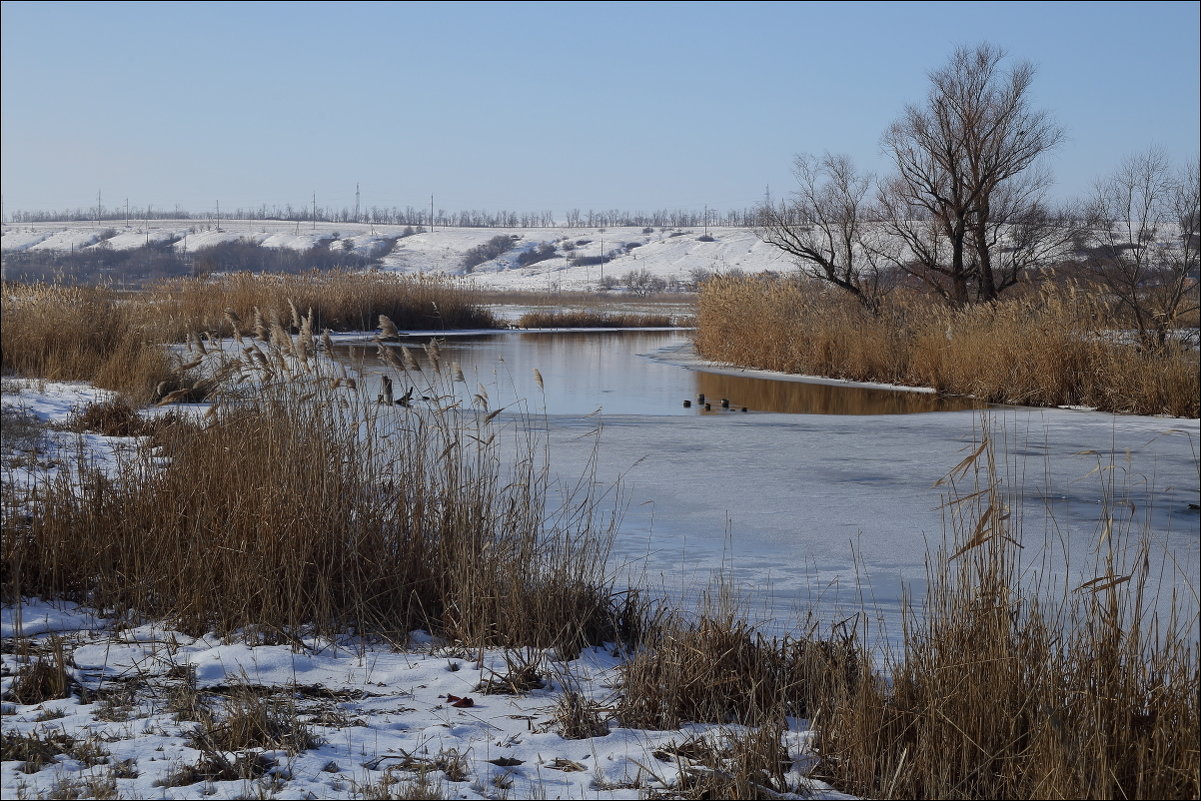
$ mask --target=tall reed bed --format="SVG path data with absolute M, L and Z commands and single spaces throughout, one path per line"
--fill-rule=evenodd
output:
M 436 277 L 399 277 L 391 274 L 336 271 L 293 275 L 239 273 L 205 279 L 191 279 L 161 284 L 148 295 L 160 307 L 159 318 L 169 325 L 168 334 L 176 339 L 190 331 L 230 331 L 226 310 L 233 309 L 245 334 L 253 331 L 256 315 L 268 325 L 274 320 L 297 329 L 300 317 L 312 310 L 316 329 L 368 331 L 376 328 L 379 315 L 387 315 L 398 327 L 431 330 L 498 327 L 494 316 L 477 304 L 475 291 Z
M 1123 339 L 1103 299 L 1075 289 L 1048 287 L 1019 299 L 955 310 L 916 296 L 898 298 L 875 317 L 841 295 L 819 284 L 795 279 L 721 278 L 705 283 L 698 301 L 697 349 L 705 358 L 779 371 L 933 387 L 945 393 L 971 395 L 987 401 L 1036 405 L 1085 405 L 1112 412 L 1201 416 L 1201 359 L 1195 347 L 1175 344 L 1156 352 L 1143 351 Z
M 1177 617 L 1180 606 L 1161 597 L 1176 578 L 1156 572 L 1145 536 L 1123 526 L 1106 511 L 1090 578 L 1076 586 L 1052 587 L 1039 584 L 1040 565 L 1023 562 L 1022 526 L 1009 516 L 1006 491 L 999 477 L 988 437 L 950 476 L 965 483 L 950 492 L 946 545 L 929 557 L 927 597 L 908 612 L 901 651 L 886 656 L 873 679 L 835 689 L 818 713 L 819 747 L 828 777 L 851 792 L 881 798 L 1196 798 L 1201 789 L 1201 762 L 1197 740 L 1201 725 L 1198 702 L 1199 658 L 1195 619 Z
M 651 314 L 623 313 L 583 310 L 567 310 L 565 311 L 541 311 L 524 313 L 518 320 L 518 327 L 525 328 L 622 328 L 645 327 L 669 327 L 677 324 L 675 318 L 669 314 Z
M 55 380 L 87 380 L 101 387 L 121 392 L 137 403 L 149 401 L 159 383 L 173 378 L 175 366 L 169 354 L 155 342 L 155 326 L 140 304 L 123 302 L 119 296 L 107 289 L 4 283 L 3 288 L 3 318 L 0 324 L 0 350 L 4 370 Z
M 374 330 L 383 314 L 399 327 L 424 329 L 497 327 L 495 318 L 476 303 L 473 291 L 433 278 L 403 278 L 379 274 L 331 272 L 295 276 L 244 274 L 170 282 L 144 292 L 125 294 L 106 289 L 5 283 L 2 329 L 3 368 L 27 375 L 66 380 L 85 380 L 122 393 L 138 404 L 152 400 L 195 383 L 161 345 L 185 340 L 199 332 L 270 336 L 271 329 L 297 334 L 303 317 L 310 316 L 310 330 Z
M 485 401 L 444 376 L 409 376 L 431 400 L 411 407 L 375 405 L 350 377 L 301 369 L 302 358 L 263 343 L 225 372 L 238 387 L 256 389 L 222 396 L 204 422 L 159 429 L 158 438 L 168 460 L 156 470 L 128 470 L 116 481 L 94 474 L 80 484 L 63 479 L 49 482 L 34 513 L 5 506 L 3 553 L 4 588 L 9 599 L 24 595 L 74 598 L 103 607 L 167 619 L 189 631 L 253 629 L 286 639 L 301 630 L 399 637 L 420 626 L 470 644 L 556 646 L 567 649 L 618 637 L 623 605 L 604 570 L 610 532 L 594 518 L 595 500 L 584 491 L 558 507 L 550 502 L 546 469 L 533 439 L 519 444 L 514 454 L 501 453 L 503 433 Z

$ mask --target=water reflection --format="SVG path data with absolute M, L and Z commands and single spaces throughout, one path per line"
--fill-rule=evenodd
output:
M 532 408 L 549 414 L 582 415 L 601 410 L 606 414 L 683 415 L 740 413 L 744 406 L 751 412 L 875 415 L 957 410 L 978 406 L 971 400 L 943 398 L 933 394 L 819 384 L 695 371 L 643 355 L 687 344 L 688 333 L 677 331 L 628 331 L 535 333 L 507 332 L 446 337 L 439 340 L 442 362 L 459 364 L 473 391 L 477 383 L 485 385 L 492 409 L 526 400 Z M 377 358 L 375 343 L 340 347 L 337 352 L 370 379 L 387 372 Z M 412 337 L 403 342 L 422 366 L 428 368 L 428 359 L 421 346 L 427 339 Z M 697 398 L 703 394 L 712 407 L 708 412 Z M 538 386 L 534 377 L 535 368 L 543 376 L 543 387 Z M 720 399 L 729 400 L 729 409 L 721 408 Z M 397 386 L 398 395 L 407 387 Z
M 730 412 L 720 406 L 720 399 L 728 399 L 731 409 L 739 411 L 745 406 L 748 410 L 805 414 L 834 414 L 867 415 L 902 414 L 979 408 L 981 404 L 970 399 L 941 397 L 932 393 L 854 387 L 711 373 L 695 371 L 697 394 L 703 394 L 713 410 L 709 414 Z

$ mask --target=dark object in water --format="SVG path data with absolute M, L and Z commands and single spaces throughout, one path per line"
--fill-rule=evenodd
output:
M 699 403 L 704 403 L 705 399 L 705 395 L 703 393 L 698 394 L 697 399 Z
M 709 403 L 705 403 L 704 406 L 705 411 L 711 411 L 711 404 Z
M 722 408 L 730 408 L 730 401 L 723 397 L 720 401 Z
M 691 406 L 691 401 L 687 399 L 686 398 L 683 402 L 683 407 L 686 408 L 690 408 Z

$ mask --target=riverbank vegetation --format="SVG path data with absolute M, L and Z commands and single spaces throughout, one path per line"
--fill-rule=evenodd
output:
M 544 447 L 534 432 L 513 438 L 483 392 L 466 387 L 432 344 L 422 362 L 381 350 L 386 369 L 421 390 L 412 405 L 381 405 L 352 377 L 323 361 L 307 307 L 293 333 L 279 306 L 265 340 L 243 318 L 213 317 L 214 337 L 190 336 L 189 371 L 213 383 L 205 416 L 167 418 L 149 432 L 157 466 L 106 476 L 81 464 L 45 480 L 31 496 L 9 479 L 4 484 L 1 568 L 6 603 L 33 596 L 78 600 L 123 615 L 162 620 L 185 631 L 290 643 L 305 632 L 402 643 L 410 630 L 421 627 L 466 647 L 555 647 L 566 655 L 602 641 L 627 654 L 614 704 L 602 709 L 565 698 L 562 716 L 575 736 L 597 736 L 615 727 L 670 728 L 697 721 L 731 727 L 727 746 L 700 740 L 664 757 L 706 766 L 676 790 L 680 797 L 761 798 L 789 790 L 781 742 L 788 717 L 807 719 L 818 736 L 815 774 L 846 790 L 871 797 L 1039 798 L 1050 797 L 1194 798 L 1199 790 L 1196 620 L 1179 618 L 1167 600 L 1174 577 L 1160 573 L 1117 514 L 1121 497 L 1103 499 L 1100 553 L 1078 586 L 1030 586 L 1039 565 L 1023 563 L 1022 539 L 1038 536 L 1005 512 L 1011 504 L 986 430 L 977 450 L 947 475 L 945 543 L 930 555 L 929 591 L 909 610 L 895 650 L 880 654 L 868 605 L 843 621 L 799 621 L 794 639 L 767 638 L 742 616 L 721 588 L 696 610 L 678 610 L 615 583 L 607 558 L 616 509 L 586 476 L 573 497 L 552 502 Z M 133 305 L 46 291 L 13 302 L 61 323 L 63 335 L 9 340 L 34 317 L 4 314 L 4 365 L 34 377 L 61 364 L 116 360 Z M 140 352 L 157 351 L 149 334 L 215 315 L 222 299 L 194 306 L 164 294 L 162 318 L 148 314 Z M 1026 351 L 1051 347 L 1063 320 L 1045 328 L 1029 314 L 1005 325 L 1025 332 Z M 972 317 L 929 320 L 927 336 L 944 343 L 973 337 Z M 855 352 L 890 365 L 898 347 L 881 331 L 875 348 Z M 861 324 L 851 304 L 832 318 L 849 333 Z M 291 297 L 233 293 L 259 307 Z M 761 303 L 762 281 L 731 285 Z M 1070 297 L 1059 297 L 1065 319 L 1084 316 Z M 80 427 L 113 414 L 80 414 Z M 934 309 L 915 307 L 917 321 Z
M 475 292 L 438 279 L 334 271 L 290 276 L 240 273 L 209 279 L 180 279 L 132 294 L 106 288 L 37 284 L 5 283 L 1 355 L 4 370 L 59 380 L 85 380 L 122 393 L 135 402 L 144 403 L 195 382 L 184 364 L 171 358 L 161 345 L 192 340 L 199 348 L 202 338 L 238 335 L 263 341 L 300 332 L 303 318 L 310 319 L 310 335 L 329 330 L 371 331 L 378 327 L 381 314 L 401 329 L 498 328 L 497 319 L 476 302 Z
M 628 313 L 581 310 L 547 311 L 527 312 L 520 317 L 517 324 L 521 328 L 621 328 L 644 327 L 670 327 L 680 324 L 675 317 L 668 315 L 645 313 Z
M 697 350 L 704 358 L 764 369 L 856 380 L 931 387 L 948 394 L 969 395 L 991 402 L 1045 406 L 1080 405 L 1113 412 L 1194 417 L 1201 415 L 1198 345 L 1181 331 L 1158 348 L 1142 347 L 1104 295 L 1071 285 L 1049 284 L 997 303 L 953 307 L 919 293 L 897 292 L 875 313 L 846 295 L 809 278 L 777 277 L 716 278 L 703 284 L 698 301 Z

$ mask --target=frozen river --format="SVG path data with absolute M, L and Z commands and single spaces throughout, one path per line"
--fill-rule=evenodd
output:
M 1078 585 L 1088 579 L 1107 504 L 1120 530 L 1147 526 L 1156 541 L 1153 556 L 1195 611 L 1198 568 L 1198 498 L 1198 420 L 1123 416 L 1066 409 L 990 408 L 924 393 L 841 386 L 732 370 L 717 371 L 692 357 L 686 332 L 518 333 L 446 337 L 441 346 L 444 361 L 460 364 L 470 386 L 485 385 L 492 407 L 524 408 L 530 415 L 511 415 L 510 424 L 546 431 L 554 473 L 564 488 L 573 487 L 596 459 L 594 481 L 615 491 L 623 514 L 613 556 L 616 571 L 656 593 L 693 598 L 720 569 L 738 586 L 748 615 L 774 631 L 795 631 L 807 610 L 830 622 L 861 608 L 861 597 L 894 634 L 902 592 L 922 596 L 927 553 L 943 542 L 945 489 L 933 485 L 974 449 L 986 416 L 1015 519 L 1021 522 L 1024 563 L 1044 580 Z M 379 372 L 373 345 L 362 350 L 364 372 Z M 712 406 L 707 413 L 697 399 L 702 393 Z

